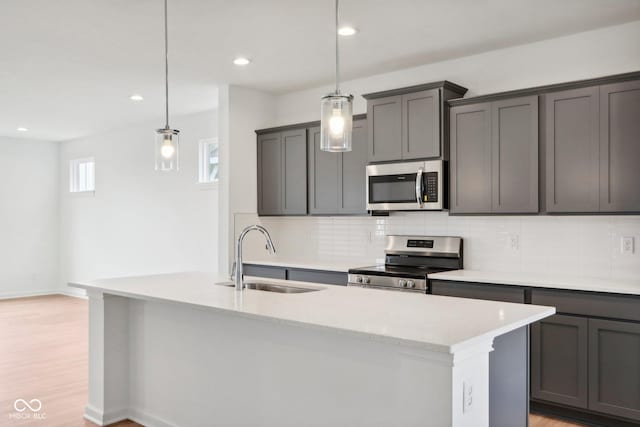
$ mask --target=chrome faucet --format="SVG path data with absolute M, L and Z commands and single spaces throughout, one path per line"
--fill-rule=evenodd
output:
M 245 228 L 240 234 L 237 241 L 236 258 L 234 265 L 234 278 L 235 288 L 238 292 L 244 290 L 243 271 L 243 266 L 242 247 L 244 238 L 250 231 L 255 230 L 259 231 L 266 237 L 266 248 L 272 255 L 276 253 L 276 250 L 268 231 L 263 227 L 259 225 L 252 225 Z

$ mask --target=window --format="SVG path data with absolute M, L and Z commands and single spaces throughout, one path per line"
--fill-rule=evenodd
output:
M 85 158 L 81 159 L 75 159 L 70 161 L 70 192 L 91 192 L 95 191 L 95 162 L 93 158 Z
M 217 138 L 207 139 L 199 141 L 199 183 L 216 183 L 219 179 L 219 147 Z

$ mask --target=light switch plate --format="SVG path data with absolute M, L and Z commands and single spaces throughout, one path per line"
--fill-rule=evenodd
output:
M 622 254 L 633 254 L 635 249 L 634 246 L 635 246 L 634 237 L 630 236 L 626 236 L 621 238 L 621 250 Z

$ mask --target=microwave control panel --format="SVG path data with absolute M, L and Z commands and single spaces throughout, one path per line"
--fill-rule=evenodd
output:
M 424 174 L 424 183 L 425 187 L 423 197 L 423 202 L 427 203 L 434 203 L 438 202 L 438 172 L 428 172 Z

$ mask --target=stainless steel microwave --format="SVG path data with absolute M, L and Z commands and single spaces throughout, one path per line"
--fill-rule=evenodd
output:
M 431 161 L 423 161 L 368 165 L 366 171 L 367 181 L 366 190 L 367 210 L 372 211 L 430 210 L 442 210 L 447 208 L 445 177 L 446 173 L 445 162 L 441 160 L 433 160 Z

